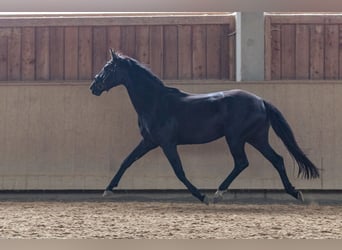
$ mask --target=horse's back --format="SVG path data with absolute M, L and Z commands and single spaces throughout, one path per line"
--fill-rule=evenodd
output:
M 180 142 L 185 143 L 202 143 L 211 141 L 226 135 L 230 131 L 234 131 L 243 133 L 246 128 L 253 126 L 253 124 L 266 119 L 265 107 L 261 98 L 251 93 L 241 90 L 230 90 L 204 94 L 195 94 L 183 95 L 180 102 L 173 107 L 175 109 L 173 113 L 179 127 Z
M 230 112 L 236 112 L 242 114 L 241 112 L 245 112 L 249 113 L 252 111 L 256 112 L 261 111 L 262 113 L 265 109 L 264 104 L 264 100 L 260 97 L 252 93 L 243 90 L 237 89 L 233 89 L 235 90 L 231 90 L 223 92 L 224 95 L 223 100 L 224 104 L 229 108 Z
M 264 129 L 268 127 L 268 121 L 267 114 L 264 102 L 262 98 L 252 93 L 242 90 L 237 89 L 224 92 L 225 96 L 222 103 L 224 108 L 223 113 L 225 117 L 225 134 L 243 135 L 247 133 L 250 134 L 255 130 L 260 129 L 263 125 Z

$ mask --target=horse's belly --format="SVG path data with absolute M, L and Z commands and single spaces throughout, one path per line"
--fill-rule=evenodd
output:
M 224 134 L 223 130 L 223 126 L 219 124 L 212 124 L 204 123 L 206 124 L 200 123 L 198 124 L 193 124 L 193 126 L 184 127 L 184 128 L 180 130 L 179 137 L 178 136 L 179 140 L 178 139 L 179 144 L 198 144 L 207 143 L 217 139 L 223 136 Z

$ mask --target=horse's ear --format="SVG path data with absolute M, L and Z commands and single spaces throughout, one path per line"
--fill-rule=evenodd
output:
M 111 48 L 110 47 L 110 51 L 112 59 L 113 60 L 117 59 L 118 57 L 115 51 Z

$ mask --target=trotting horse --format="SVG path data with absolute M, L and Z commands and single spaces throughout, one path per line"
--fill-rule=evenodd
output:
M 138 145 L 126 158 L 104 192 L 104 196 L 110 195 L 113 188 L 117 186 L 125 171 L 137 160 L 153 149 L 160 146 L 178 178 L 196 198 L 205 203 L 209 204 L 209 199 L 204 195 L 189 181 L 184 172 L 177 149 L 177 145 L 206 143 L 215 140 L 224 136 L 234 159 L 234 168 L 218 188 L 214 197 L 214 202 L 221 200 L 223 194 L 232 182 L 249 164 L 245 151 L 245 144 L 249 143 L 259 151 L 263 156 L 269 160 L 278 172 L 286 192 L 295 198 L 303 201 L 302 193 L 294 188 L 290 182 L 286 173 L 283 159 L 269 144 L 269 130 L 271 126 L 298 164 L 299 170 L 298 174 L 307 179 L 319 177 L 319 171 L 301 150 L 296 141 L 289 125 L 284 117 L 276 107 L 256 95 L 240 90 L 234 90 L 203 94 L 192 94 L 183 92 L 175 88 L 165 86 L 160 79 L 135 59 L 129 57 L 110 50 L 111 58 L 104 66 L 102 70 L 96 75 L 90 87 L 93 94 L 98 96 L 116 86 L 123 84 L 126 88 L 132 103 L 138 115 L 138 122 L 142 139 Z

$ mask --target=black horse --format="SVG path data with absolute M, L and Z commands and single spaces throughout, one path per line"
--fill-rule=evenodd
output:
M 111 194 L 113 188 L 117 186 L 124 172 L 137 160 L 153 149 L 160 146 L 170 163 L 176 175 L 192 194 L 207 205 L 210 201 L 189 181 L 184 172 L 180 158 L 177 151 L 177 145 L 206 143 L 215 140 L 224 136 L 234 159 L 234 168 L 228 176 L 219 187 L 214 197 L 214 202 L 219 201 L 232 182 L 249 164 L 245 151 L 245 144 L 249 143 L 271 162 L 279 174 L 286 192 L 295 198 L 303 201 L 302 193 L 294 188 L 290 182 L 285 170 L 283 158 L 275 152 L 269 143 L 269 129 L 270 125 L 281 139 L 293 157 L 297 161 L 299 168 L 298 174 L 307 179 L 319 177 L 319 171 L 298 146 L 288 123 L 278 109 L 268 102 L 253 94 L 240 90 L 234 90 L 205 94 L 192 94 L 183 92 L 175 88 L 168 87 L 148 69 L 136 60 L 110 50 L 112 57 L 95 77 L 90 87 L 93 94 L 99 97 L 103 91 L 108 91 L 113 87 L 123 84 L 126 88 L 132 103 L 138 115 L 138 121 L 142 139 L 138 145 L 123 162 L 118 171 L 105 190 L 104 196 Z

